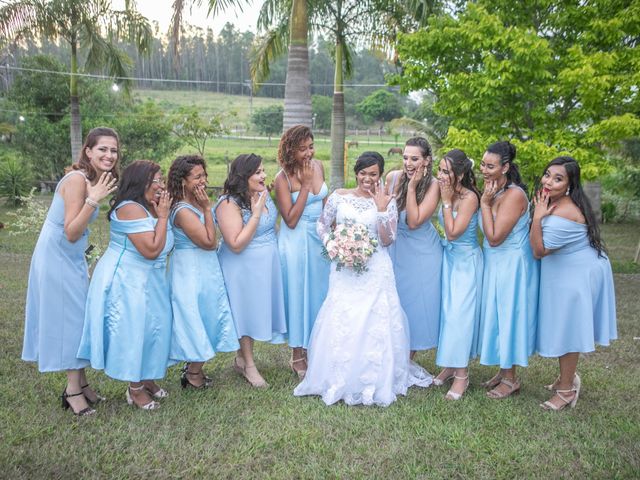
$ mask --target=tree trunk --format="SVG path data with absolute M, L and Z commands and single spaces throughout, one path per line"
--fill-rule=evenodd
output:
M 292 0 L 290 40 L 289 44 L 285 92 L 283 122 L 283 132 L 295 125 L 301 124 L 312 127 L 311 87 L 309 73 L 309 61 L 307 41 L 308 33 L 308 14 L 306 0 Z
M 345 122 L 344 99 L 343 74 L 343 43 L 337 38 L 335 52 L 335 72 L 331 130 L 331 166 L 330 183 L 331 191 L 344 186 L 344 164 Z
M 82 145 L 82 133 L 81 116 L 80 114 L 77 81 L 77 47 L 74 41 L 71 44 L 71 65 L 70 88 L 70 107 L 71 113 L 70 132 L 72 163 L 77 162 L 80 157 L 80 152 Z

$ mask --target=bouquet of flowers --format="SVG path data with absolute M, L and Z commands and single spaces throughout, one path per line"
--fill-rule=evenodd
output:
M 376 250 L 378 245 L 378 239 L 372 238 L 366 226 L 362 224 L 349 221 L 343 223 L 337 224 L 327 238 L 323 250 L 322 255 L 329 260 L 336 263 L 336 270 L 340 270 L 344 267 L 349 268 L 359 275 L 367 270 L 366 263 Z

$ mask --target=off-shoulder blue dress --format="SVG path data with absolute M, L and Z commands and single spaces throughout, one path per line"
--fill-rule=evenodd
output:
M 64 231 L 64 200 L 59 191 L 64 182 L 72 175 L 85 175 L 80 171 L 72 171 L 59 182 L 36 245 L 31 261 L 27 291 L 22 359 L 38 363 L 39 372 L 48 372 L 84 368 L 90 364 L 76 356 L 81 337 L 85 313 L 85 305 L 89 283 L 88 270 L 85 254 L 88 242 L 88 228 L 76 242 L 69 242 Z M 98 216 L 97 208 L 91 216 L 90 223 Z
M 228 293 L 230 305 L 238 337 L 248 336 L 256 340 L 277 343 L 285 343 L 286 325 L 282 276 L 275 226 L 277 210 L 269 195 L 266 201 L 267 212 L 261 215 L 257 229 L 250 243 L 239 253 L 233 252 L 222 239 L 218 251 L 218 255 Z M 224 200 L 235 202 L 232 196 L 222 195 L 214 208 L 214 212 Z M 243 224 L 247 223 L 251 216 L 251 210 L 243 209 L 242 214 Z
M 174 232 L 175 246 L 169 261 L 169 274 L 171 285 L 171 302 L 173 313 L 173 330 L 171 342 L 170 359 L 172 363 L 181 361 L 194 362 L 205 362 L 214 357 L 217 352 L 230 352 L 238 349 L 239 345 L 217 252 L 200 248 L 187 236 L 183 230 L 175 225 L 175 217 L 180 210 L 187 209 L 194 213 L 204 225 L 204 215 L 200 210 L 185 202 L 179 202 L 174 208 L 171 215 L 172 231 Z
M 472 217 L 464 233 L 454 241 L 444 241 L 444 252 L 442 268 L 442 299 L 440 321 L 440 330 L 436 362 L 438 366 L 454 368 L 467 368 L 470 359 L 477 356 L 482 288 L 483 264 L 483 254 L 477 239 L 478 211 Z M 444 225 L 442 208 L 439 213 L 440 223 Z M 458 212 L 453 212 L 454 218 Z
M 498 365 L 502 368 L 508 369 L 515 365 L 527 366 L 529 357 L 534 353 L 536 341 L 539 275 L 539 261 L 534 259 L 529 240 L 529 214 L 526 210 L 519 219 L 503 243 L 495 247 L 491 247 L 485 237 L 483 245 L 484 263 L 484 271 L 482 289 L 482 309 L 480 325 L 480 363 L 486 365 Z
M 316 231 L 316 223 L 322 211 L 323 201 L 329 191 L 324 182 L 318 194 L 309 193 L 303 212 L 295 228 L 290 228 L 281 220 L 278 238 L 278 246 L 282 268 L 285 310 L 287 321 L 287 333 L 289 346 L 307 348 L 314 323 L 319 310 L 327 294 L 330 268 L 330 262 L 322 257 L 322 243 Z M 292 203 L 296 201 L 300 191 L 291 193 Z
M 173 234 L 168 224 L 165 247 L 156 259 L 150 260 L 141 255 L 127 236 L 131 234 L 154 231 L 157 220 L 145 209 L 148 217 L 132 220 L 118 220 L 117 210 L 127 204 L 136 202 L 122 201 L 110 215 L 110 243 L 105 253 L 100 259 L 92 276 L 87 299 L 84 328 L 77 357 L 89 360 L 94 369 L 103 369 L 109 377 L 119 380 L 133 382 L 164 378 L 168 364 L 172 326 L 170 287 L 167 275 L 167 254 L 173 247 Z
M 541 263 L 537 345 L 538 353 L 545 357 L 558 357 L 567 353 L 578 352 L 584 353 L 595 351 L 595 344 L 606 345 L 617 338 L 615 295 L 612 272 L 609 260 L 605 255 L 599 256 L 596 250 L 590 246 L 587 231 L 587 226 L 556 215 L 549 215 L 542 219 L 543 244 L 545 248 L 555 250 L 541 259 Z

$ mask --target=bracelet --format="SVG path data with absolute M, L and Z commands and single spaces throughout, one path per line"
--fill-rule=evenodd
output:
M 444 204 L 443 202 L 443 209 L 449 209 L 451 208 L 451 204 Z
M 99 203 L 89 197 L 86 197 L 85 201 L 85 205 L 86 204 L 95 209 L 98 209 L 100 205 L 99 204 Z

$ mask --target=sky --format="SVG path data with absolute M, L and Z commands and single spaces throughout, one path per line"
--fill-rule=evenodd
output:
M 183 22 L 204 28 L 211 27 L 217 35 L 225 24 L 229 22 L 234 24 L 238 30 L 243 31 L 250 30 L 255 32 L 258 13 L 258 1 L 249 2 L 249 6 L 244 8 L 242 12 L 231 9 L 220 14 L 215 18 L 207 18 L 208 4 L 208 0 L 202 0 L 200 7 L 192 7 L 186 6 Z M 160 30 L 165 33 L 168 31 L 172 15 L 172 8 L 173 0 L 136 0 L 137 10 L 151 21 L 157 21 L 160 26 Z M 123 8 L 124 4 L 124 0 L 112 0 L 112 8 L 117 9 Z

